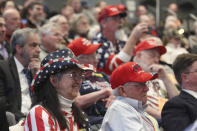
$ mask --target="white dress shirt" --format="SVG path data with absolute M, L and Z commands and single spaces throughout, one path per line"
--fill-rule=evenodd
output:
M 24 73 L 23 72 L 24 67 L 23 66 L 17 59 L 15 56 L 14 58 L 16 65 L 19 76 L 20 85 L 21 87 L 22 103 L 21 112 L 25 114 L 26 115 L 27 115 L 30 109 L 31 105 L 31 100 L 30 95 L 28 82 L 26 77 Z

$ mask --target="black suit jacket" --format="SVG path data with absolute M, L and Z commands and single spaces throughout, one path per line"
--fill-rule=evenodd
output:
M 181 131 L 183 130 L 191 124 L 197 119 L 197 99 L 188 93 L 183 91 L 181 91 L 181 93 L 177 96 L 169 100 L 164 106 L 162 110 L 162 125 L 165 131 Z
M 6 102 L 7 110 L 15 114 L 16 120 L 18 120 L 22 117 L 24 117 L 23 113 L 21 113 L 21 107 L 22 103 L 21 92 L 21 88 L 20 84 L 19 77 L 17 70 L 16 64 L 13 57 L 12 57 L 5 61 L 0 61 L 0 88 L 2 88 L 3 89 L 5 93 L 4 93 L 6 100 Z

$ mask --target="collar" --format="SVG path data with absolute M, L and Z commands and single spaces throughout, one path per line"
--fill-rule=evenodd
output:
M 146 105 L 142 105 L 142 101 L 138 101 L 138 100 L 126 97 L 119 96 L 118 95 L 116 99 L 123 102 L 128 104 L 135 108 L 137 110 L 141 112 L 143 112 L 147 107 L 147 103 Z
M 18 72 L 21 73 L 23 71 L 24 67 L 18 60 L 14 55 L 14 59 L 17 67 Z
M 67 99 L 64 97 L 58 94 L 58 98 L 60 102 L 61 108 L 61 109 L 69 114 L 69 113 L 73 114 L 72 113 L 71 111 L 72 111 L 71 107 L 72 109 L 72 105 L 74 101 L 75 100 L 71 100 Z
M 185 89 L 181 89 L 184 91 L 188 93 L 197 99 L 197 92 L 191 90 Z

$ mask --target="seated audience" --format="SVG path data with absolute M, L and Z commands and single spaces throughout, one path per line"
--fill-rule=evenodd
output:
M 163 100 L 163 98 L 171 98 L 177 95 L 178 95 L 179 92 L 175 85 L 172 81 L 168 75 L 173 76 L 173 73 L 167 72 L 167 70 L 170 70 L 170 67 L 164 67 L 163 65 L 159 64 L 160 56 L 161 56 L 166 53 L 166 48 L 162 45 L 162 41 L 158 38 L 154 37 L 156 38 L 151 38 L 143 41 L 139 43 L 136 47 L 134 51 L 134 62 L 135 62 L 141 66 L 143 70 L 154 73 L 154 72 L 158 73 L 159 77 L 157 77 L 159 78 L 149 82 L 148 83 L 149 90 L 147 94 L 148 98 L 148 107 L 146 111 L 151 115 L 158 119 L 161 119 L 161 110 L 160 108 L 161 106 L 159 102 L 161 100 Z
M 25 123 L 25 131 L 29 131 L 29 129 L 41 131 L 42 130 L 62 130 L 77 131 L 80 129 L 88 128 L 88 123 L 87 119 L 82 111 L 77 107 L 75 103 L 75 98 L 77 97 L 81 85 L 83 80 L 83 71 L 85 70 L 85 66 L 81 65 L 74 59 L 71 51 L 64 49 L 62 50 L 58 50 L 52 53 L 50 53 L 42 60 L 40 69 L 35 76 L 33 81 L 31 87 L 33 94 L 33 102 L 32 107 L 29 113 L 26 118 Z
M 17 122 L 24 117 L 29 111 L 31 104 L 31 93 L 29 89 L 31 82 L 33 76 L 40 66 L 39 54 L 40 52 L 40 43 L 41 43 L 38 31 L 30 28 L 26 28 L 24 29 L 19 29 L 14 32 L 11 39 L 11 51 L 12 55 L 8 60 L 4 61 L 0 61 L 0 87 L 4 89 L 5 94 L 4 95 L 6 99 L 7 112 L 11 112 L 14 116 L 15 121 Z M 11 123 L 10 126 L 12 125 Z
M 102 126 L 101 127 L 101 131 L 136 131 L 154 131 L 158 130 L 158 125 L 156 120 L 145 112 L 147 99 L 147 91 L 149 90 L 146 84 L 147 81 L 155 79 L 158 75 L 156 74 L 152 74 L 148 72 L 144 72 L 139 65 L 138 65 L 134 62 L 128 62 L 117 67 L 112 73 L 110 78 L 110 82 L 115 95 L 116 95 L 116 98 L 108 109 L 103 120 Z
M 107 101 L 109 105 L 111 99 L 109 99 L 109 97 L 113 97 L 111 87 L 108 81 L 108 80 L 104 74 L 99 72 L 93 72 L 95 73 L 90 73 L 85 75 L 85 78 L 80 89 L 80 95 L 76 98 L 76 102 L 80 107 L 84 109 L 85 113 L 88 115 L 89 119 L 91 125 L 100 124 L 101 124 L 104 116 L 106 112 L 108 105 L 107 105 Z M 96 54 L 96 50 L 102 45 L 100 44 L 96 44 L 94 45 L 84 38 L 78 38 L 74 40 L 67 46 L 74 52 L 74 53 L 81 64 L 90 64 L 96 67 L 98 62 L 98 60 Z

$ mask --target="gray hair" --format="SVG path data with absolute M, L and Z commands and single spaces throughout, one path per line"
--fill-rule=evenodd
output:
M 60 30 L 60 28 L 56 23 L 50 22 L 52 23 L 47 23 L 43 25 L 40 29 L 40 33 L 43 34 L 47 35 L 49 33 L 53 30 L 51 29 L 56 29 Z
M 52 17 L 48 20 L 48 23 L 55 23 L 60 19 L 58 18 L 64 17 L 65 19 L 67 18 L 62 15 L 58 14 L 59 15 L 56 15 Z
M 11 38 L 11 42 L 10 40 L 12 54 L 15 55 L 16 53 L 16 45 L 19 45 L 20 47 L 24 47 L 24 46 L 26 43 L 28 37 L 31 33 L 38 34 L 38 30 L 36 29 L 29 28 L 25 28 L 23 29 L 19 29 L 14 32 Z

